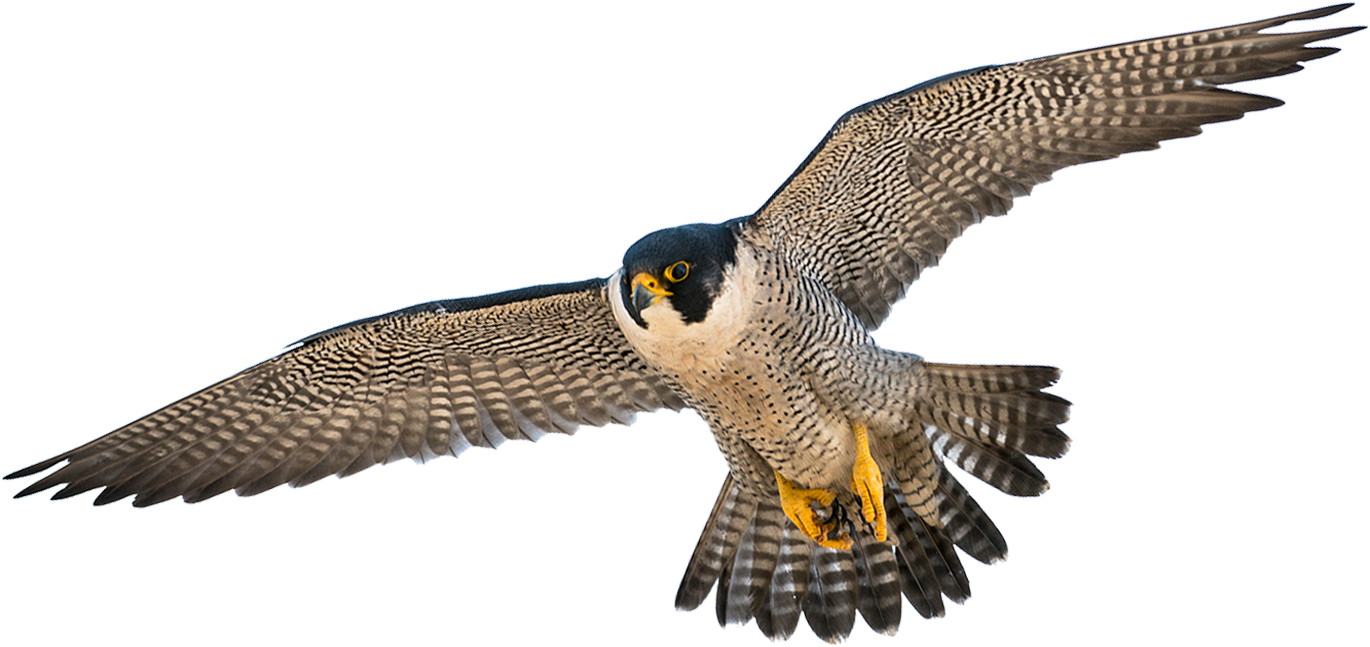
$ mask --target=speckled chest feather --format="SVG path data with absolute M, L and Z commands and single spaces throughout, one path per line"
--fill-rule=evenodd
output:
M 640 312 L 648 328 L 639 327 L 617 306 L 614 312 L 632 347 L 667 379 L 709 424 L 731 466 L 752 488 L 769 490 L 774 484 L 773 468 L 800 482 L 818 484 L 845 480 L 851 466 L 851 436 L 841 403 L 831 402 L 823 383 L 839 372 L 834 349 L 873 344 L 857 319 L 832 295 L 785 264 L 768 249 L 739 244 L 737 263 L 729 268 L 706 320 L 687 324 L 667 301 Z M 619 291 L 619 281 L 610 279 L 611 291 Z M 616 293 L 611 293 L 610 303 L 623 303 Z

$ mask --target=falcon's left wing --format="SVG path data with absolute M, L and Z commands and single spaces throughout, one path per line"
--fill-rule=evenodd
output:
M 1278 99 L 1220 89 L 1221 85 L 1291 73 L 1303 69 L 1299 63 L 1330 55 L 1338 49 L 1305 45 L 1358 31 L 1360 27 L 1285 34 L 1264 34 L 1260 31 L 1294 21 L 1323 17 L 1350 7 L 1346 4 L 1246 24 L 1148 40 L 969 71 L 941 77 L 859 107 L 844 115 L 792 176 L 745 225 L 772 240 L 794 265 L 820 280 L 870 328 L 877 328 L 921 271 L 936 264 L 952 240 L 985 216 L 1005 215 L 1014 202 L 1061 168 L 1158 147 L 1160 141 L 1196 135 L 1204 124 L 1239 119 L 1244 113 L 1282 105 Z
M 475 298 L 433 302 L 340 326 L 302 340 L 297 347 L 183 399 L 92 442 L 12 474 L 7 479 L 34 475 L 66 460 L 70 463 L 18 493 L 21 497 L 66 483 L 53 498 L 65 498 L 102 486 L 97 506 L 135 494 L 134 506 L 147 506 L 179 496 L 193 503 L 235 488 L 241 496 L 255 494 L 282 484 L 305 485 L 330 474 L 349 475 L 379 462 L 459 453 L 469 446 L 495 447 L 506 439 L 536 439 L 548 432 L 570 433 L 581 424 L 630 423 L 636 411 L 684 407 L 684 402 L 632 351 L 612 316 L 603 278 L 577 283 L 541 286 Z

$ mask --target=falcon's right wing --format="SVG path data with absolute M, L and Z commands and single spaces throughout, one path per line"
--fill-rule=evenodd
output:
M 179 496 L 192 503 L 234 489 L 246 497 L 288 482 L 299 487 L 331 474 L 349 475 L 380 462 L 459 453 L 469 446 L 495 447 L 506 439 L 536 439 L 548 432 L 570 432 L 582 424 L 630 423 L 636 411 L 685 407 L 683 402 L 631 349 L 612 316 L 602 278 L 583 282 L 542 286 L 474 298 L 432 302 L 340 326 L 302 340 L 298 346 L 89 443 L 4 477 L 8 479 L 34 475 L 66 460 L 70 463 L 18 493 L 22 497 L 65 483 L 53 498 L 64 498 L 103 486 L 97 506 L 135 494 L 134 506 L 147 506 Z

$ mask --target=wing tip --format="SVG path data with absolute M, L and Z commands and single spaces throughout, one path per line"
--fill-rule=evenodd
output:
M 47 485 L 47 487 L 37 488 L 37 485 L 41 483 L 41 479 L 26 485 L 10 496 L 10 500 L 26 499 L 48 491 L 53 488 L 66 488 L 66 484 L 60 483 L 52 483 Z M 58 492 L 53 492 L 52 496 L 58 495 Z
M 35 475 L 52 467 L 65 459 L 63 455 L 45 460 L 21 469 L 4 476 L 2 480 L 12 480 Z
M 1346 2 L 1297 13 L 1283 17 L 1290 20 L 1305 20 L 1323 17 L 1335 14 L 1354 6 L 1354 2 Z

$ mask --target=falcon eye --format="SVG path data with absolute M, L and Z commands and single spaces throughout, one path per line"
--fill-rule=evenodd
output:
M 678 283 L 686 279 L 689 273 L 689 264 L 683 261 L 680 261 L 668 267 L 665 272 L 665 277 L 673 283 Z

